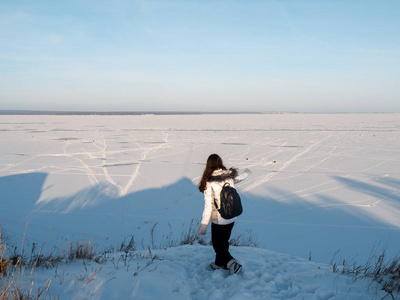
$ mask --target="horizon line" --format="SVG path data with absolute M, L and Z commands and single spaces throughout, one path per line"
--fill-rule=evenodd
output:
M 214 114 L 391 114 L 396 112 L 328 112 L 315 112 L 283 111 L 266 111 L 262 112 L 248 111 L 228 111 L 230 112 L 222 111 L 101 111 L 71 110 L 66 111 L 58 110 L 0 110 L 0 115 L 191 115 Z

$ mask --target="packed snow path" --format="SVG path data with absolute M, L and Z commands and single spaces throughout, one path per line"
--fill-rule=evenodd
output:
M 56 276 L 52 270 L 47 270 L 40 276 L 45 280 L 53 274 L 52 282 L 49 291 L 51 295 L 59 295 L 61 299 L 202 299 L 206 300 L 213 299 L 323 299 L 380 299 L 386 295 L 375 284 L 359 279 L 355 282 L 352 276 L 332 273 L 332 266 L 317 263 L 292 256 L 285 255 L 258 248 L 240 247 L 232 247 L 232 254 L 244 265 L 241 273 L 229 276 L 228 271 L 222 270 L 213 271 L 208 268 L 208 263 L 212 261 L 214 256 L 211 246 L 183 246 L 162 250 L 146 251 L 135 254 L 125 261 L 116 259 L 112 262 L 101 265 L 86 262 L 84 267 L 81 260 L 72 265 L 59 265 Z

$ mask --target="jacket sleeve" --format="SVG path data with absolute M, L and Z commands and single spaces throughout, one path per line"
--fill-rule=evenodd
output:
M 243 171 L 239 173 L 234 179 L 234 183 L 237 183 L 245 179 L 246 177 L 247 179 L 248 174 L 245 172 Z
M 205 201 L 203 214 L 202 217 L 201 224 L 208 225 L 210 221 L 212 212 L 212 205 L 213 197 L 212 188 L 210 183 L 208 183 L 207 186 L 206 190 L 204 192 L 204 201 Z

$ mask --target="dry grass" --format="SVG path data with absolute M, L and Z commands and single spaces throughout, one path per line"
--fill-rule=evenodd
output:
M 211 245 L 211 239 L 207 240 L 209 236 L 205 235 L 198 235 L 198 229 L 200 225 L 200 221 L 192 219 L 189 225 L 183 224 L 180 237 L 176 239 L 173 238 L 172 230 L 170 225 L 170 232 L 167 236 L 162 235 L 160 238 L 156 238 L 157 234 L 157 222 L 152 226 L 150 230 L 150 243 L 149 247 L 152 249 L 162 249 L 180 246 L 185 245 L 193 245 L 197 244 L 202 245 Z M 251 230 L 248 230 L 243 233 L 235 233 L 231 238 L 229 243 L 232 246 L 258 247 L 258 243 L 256 239 Z M 142 244 L 143 249 L 146 249 L 146 247 Z
M 36 265 L 30 268 L 26 268 L 21 255 L 19 256 L 14 255 L 12 259 L 7 256 L 8 250 L 7 244 L 3 240 L 1 237 L 1 226 L 0 229 L 0 299 L 3 300 L 9 299 L 14 300 L 26 300 L 45 299 L 51 282 L 51 277 L 47 280 L 43 286 L 37 288 L 35 283 L 34 274 Z
M 91 260 L 95 260 L 98 256 L 96 253 L 95 249 L 96 245 L 92 243 L 93 241 L 94 240 L 89 240 L 89 241 L 85 243 L 86 242 L 79 241 L 75 243 L 69 242 L 68 247 L 68 251 L 67 262 L 72 261 L 76 259 Z
M 35 274 L 36 268 L 52 268 L 57 266 L 61 263 L 68 263 L 77 260 L 92 260 L 98 263 L 101 261 L 101 255 L 97 255 L 96 245 L 92 240 L 85 242 L 80 241 L 75 243 L 69 242 L 67 250 L 62 250 L 60 254 L 54 255 L 53 253 L 42 255 L 42 248 L 37 255 L 35 252 L 36 244 L 32 243 L 32 248 L 29 256 L 24 254 L 24 242 L 22 246 L 21 254 L 10 254 L 6 243 L 1 238 L 1 226 L 0 229 L 0 300 L 4 300 L 9 299 L 14 300 L 30 300 L 49 299 L 48 292 L 51 282 L 51 277 L 41 286 L 37 287 Z M 55 297 L 50 298 L 55 300 Z
M 0 228 L 0 276 L 4 277 L 7 276 L 7 273 L 10 262 L 9 258 L 6 258 L 6 252 L 7 248 L 2 238 L 1 227 Z
M 50 277 L 43 285 L 38 287 L 35 272 L 37 268 L 57 268 L 60 263 L 67 264 L 81 259 L 86 269 L 85 261 L 93 261 L 97 263 L 102 263 L 109 260 L 118 268 L 119 262 L 123 262 L 124 266 L 129 269 L 131 260 L 139 256 L 148 262 L 144 267 L 138 265 L 135 274 L 139 274 L 144 269 L 149 267 L 158 256 L 150 254 L 152 249 L 162 249 L 184 245 L 191 245 L 195 244 L 206 245 L 210 245 L 212 241 L 206 241 L 206 236 L 199 236 L 197 232 L 199 225 L 199 221 L 192 220 L 188 226 L 183 225 L 180 237 L 174 240 L 171 227 L 168 235 L 157 238 L 157 222 L 150 228 L 150 243 L 146 248 L 145 255 L 140 251 L 136 251 L 134 236 L 125 239 L 114 253 L 114 248 L 97 250 L 97 244 L 92 241 L 94 240 L 73 242 L 68 243 L 67 249 L 55 249 L 54 252 L 43 254 L 44 243 L 41 249 L 37 244 L 32 243 L 30 251 L 24 251 L 25 238 L 25 234 L 20 252 L 16 254 L 16 249 L 9 251 L 7 244 L 2 238 L 0 226 L 0 300 L 11 299 L 26 300 L 55 298 L 48 295 L 49 288 L 51 284 L 52 278 Z M 255 246 L 253 235 L 249 232 L 242 234 L 236 235 L 231 239 L 231 244 L 235 246 Z
M 377 283 L 382 287 L 380 288 L 388 294 L 383 298 L 400 299 L 400 256 L 398 255 L 388 261 L 386 258 L 386 249 L 384 248 L 381 254 L 376 255 L 377 247 L 374 247 L 368 260 L 365 265 L 358 265 L 355 263 L 350 264 L 347 261 L 343 260 L 338 264 L 334 263 L 332 267 L 334 273 L 349 274 L 354 275 L 354 281 L 360 278 L 365 278 Z
M 200 221 L 196 221 L 196 222 L 192 219 L 190 224 L 185 231 L 183 228 L 180 240 L 177 244 L 182 245 L 192 245 L 196 243 L 200 244 L 201 245 L 210 245 L 212 241 L 207 242 L 205 241 L 205 237 L 203 236 L 198 235 L 198 229 L 200 225 Z
M 254 247 L 258 247 L 258 243 L 256 238 L 251 230 L 247 230 L 247 231 L 243 233 L 235 233 L 231 239 L 230 238 L 229 244 L 233 246 L 239 246 Z

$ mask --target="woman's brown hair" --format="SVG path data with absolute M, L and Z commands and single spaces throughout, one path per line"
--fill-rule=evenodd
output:
M 220 169 L 226 170 L 226 168 L 223 164 L 223 162 L 220 156 L 216 154 L 212 154 L 208 157 L 207 161 L 206 166 L 199 184 L 199 191 L 203 193 L 206 188 L 207 182 L 207 180 L 214 171 Z

